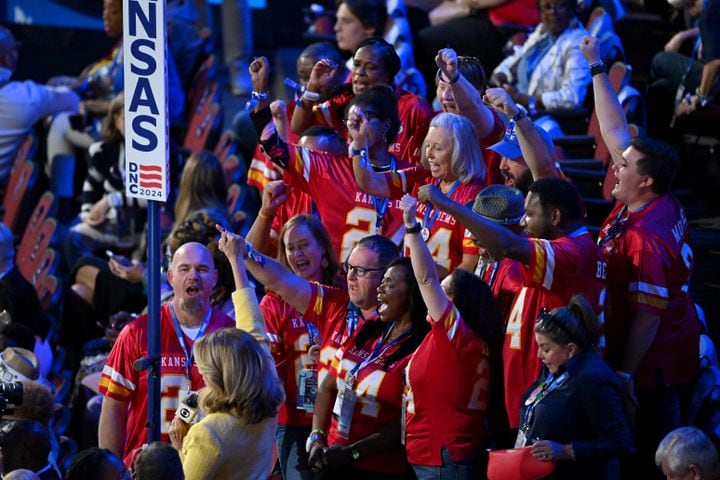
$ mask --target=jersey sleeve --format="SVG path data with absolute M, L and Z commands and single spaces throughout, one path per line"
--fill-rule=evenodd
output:
M 671 263 L 665 250 L 658 245 L 655 239 L 644 238 L 640 241 L 632 243 L 641 244 L 638 248 L 632 249 L 629 256 L 630 280 L 628 287 L 628 294 L 630 302 L 636 306 L 637 310 L 655 314 L 661 314 L 668 308 L 669 302 L 670 280 L 666 271 Z
M 282 339 L 281 324 L 282 318 L 277 308 L 277 302 L 272 301 L 271 294 L 266 294 L 260 302 L 260 309 L 265 320 L 269 342 L 270 350 L 276 363 L 280 363 L 284 357 L 284 347 Z
M 461 350 L 467 339 L 463 339 L 465 332 L 466 326 L 459 312 L 452 302 L 448 302 L 445 310 L 438 320 L 429 317 L 429 321 L 432 327 L 431 334 L 438 348 L 446 355 L 450 355 Z
M 423 185 L 428 172 L 421 167 L 415 166 L 395 171 L 390 171 L 384 173 L 390 193 L 390 198 L 396 199 L 402 197 L 403 194 L 412 192 L 416 186 Z
M 531 246 L 531 258 L 526 268 L 523 268 L 523 281 L 525 286 L 542 288 L 551 291 L 556 291 L 566 285 L 572 284 L 578 272 L 580 251 L 570 242 L 566 242 L 564 237 L 558 240 L 527 239 Z
M 338 322 L 344 321 L 347 311 L 347 305 L 349 300 L 346 292 L 338 288 L 312 283 L 311 284 L 311 296 L 308 308 L 303 314 L 304 319 L 318 326 L 323 339 L 327 338 L 327 335 Z
M 138 376 L 133 367 L 133 362 L 137 359 L 143 357 L 142 353 L 138 347 L 140 340 L 136 335 L 137 330 L 133 324 L 129 324 L 120 333 L 109 355 L 102 372 L 100 383 L 100 393 L 116 400 L 129 403 L 133 398 L 137 389 Z

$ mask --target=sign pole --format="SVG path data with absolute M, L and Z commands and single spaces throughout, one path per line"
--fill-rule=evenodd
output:
M 125 111 L 126 132 L 125 141 L 125 178 L 126 196 L 147 201 L 148 217 L 148 346 L 148 356 L 135 362 L 137 369 L 148 370 L 147 426 L 148 430 L 148 443 L 161 440 L 161 425 L 160 396 L 161 389 L 160 366 L 160 295 L 161 253 L 160 204 L 167 200 L 169 187 L 168 147 L 167 49 L 165 19 L 166 0 L 124 0 L 123 22 L 123 35 Z

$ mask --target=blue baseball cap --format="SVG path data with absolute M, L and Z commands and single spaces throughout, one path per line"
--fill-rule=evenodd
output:
M 499 142 L 487 148 L 496 152 L 502 156 L 511 159 L 522 157 L 522 153 L 515 129 L 515 122 L 511 120 L 508 124 L 503 139 Z M 549 150 L 553 153 L 554 145 L 550 136 L 546 131 L 534 124 L 533 124 L 543 139 Z

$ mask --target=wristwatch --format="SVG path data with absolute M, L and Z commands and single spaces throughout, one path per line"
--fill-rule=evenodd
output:
M 353 461 L 357 461 L 359 460 L 361 456 L 360 452 L 357 448 L 353 447 L 351 447 L 350 451 L 350 455 Z
M 419 222 L 415 222 L 417 223 L 411 227 L 406 227 L 406 233 L 409 234 L 417 234 L 421 232 L 422 226 Z
M 317 430 L 312 431 L 306 441 L 306 452 L 309 453 L 311 449 L 313 444 L 321 440 L 325 443 L 325 433 L 321 430 L 317 429 Z

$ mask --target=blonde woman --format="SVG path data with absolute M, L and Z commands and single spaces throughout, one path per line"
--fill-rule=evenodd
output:
M 224 329 L 200 338 L 194 345 L 194 356 L 206 386 L 200 391 L 199 406 L 205 415 L 202 420 L 188 429 L 188 425 L 178 418 L 174 419 L 169 432 L 171 443 L 179 450 L 186 480 L 215 479 L 266 479 L 270 468 L 279 408 L 284 401 L 285 396 L 266 342 L 265 327 L 244 268 L 243 257 L 247 254 L 245 245 L 239 237 L 218 226 L 220 232 L 219 249 L 228 256 L 237 286 L 232 298 L 236 309 L 236 329 Z

